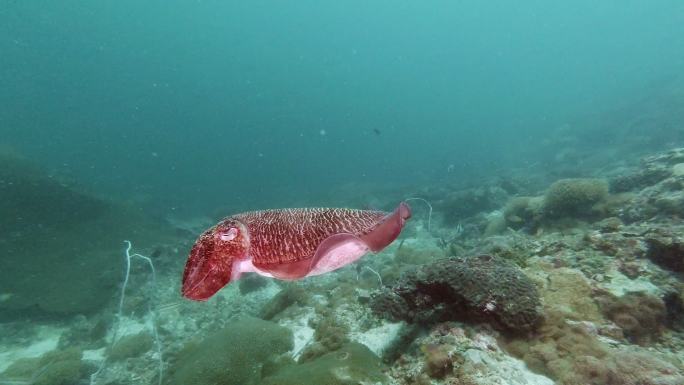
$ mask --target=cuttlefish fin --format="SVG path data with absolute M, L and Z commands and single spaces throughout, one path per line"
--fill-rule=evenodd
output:
M 329 236 L 319 244 L 313 256 L 294 262 L 264 266 L 255 266 L 258 271 L 269 274 L 276 278 L 286 280 L 294 280 L 309 276 L 320 275 L 340 268 L 354 262 L 370 251 L 379 252 L 398 237 L 406 221 L 411 215 L 410 208 L 405 202 L 401 202 L 397 209 L 380 220 L 370 231 L 360 236 L 349 233 L 340 233 Z
M 370 250 L 369 246 L 361 239 L 353 234 L 345 233 L 339 233 L 326 238 L 318 247 L 314 256 L 311 262 L 311 267 L 307 276 L 311 276 L 323 274 L 338 269 L 359 259 Z
M 406 221 L 411 215 L 410 207 L 402 201 L 396 210 L 383 218 L 367 233 L 361 236 L 345 233 L 336 234 L 327 238 L 319 245 L 311 262 L 312 267 L 307 276 L 317 275 L 338 269 L 357 260 L 369 251 L 378 252 L 394 241 L 400 233 Z
M 409 206 L 405 202 L 401 202 L 394 212 L 389 214 L 379 221 L 375 227 L 367 233 L 360 237 L 363 242 L 368 245 L 371 251 L 375 252 L 379 252 L 395 240 L 400 233 L 407 219 L 409 219 L 411 215 L 411 211 Z

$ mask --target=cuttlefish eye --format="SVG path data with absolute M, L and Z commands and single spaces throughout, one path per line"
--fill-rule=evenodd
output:
M 223 241 L 230 241 L 236 238 L 238 234 L 238 229 L 233 227 L 225 231 L 220 232 L 219 235 L 219 239 Z

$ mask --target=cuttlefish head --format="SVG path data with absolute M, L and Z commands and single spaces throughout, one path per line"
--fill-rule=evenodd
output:
M 230 282 L 233 274 L 233 265 L 235 261 L 247 258 L 249 247 L 249 234 L 245 225 L 236 219 L 228 218 L 201 234 L 192 248 L 184 270 L 182 285 L 182 295 L 190 300 L 205 301 Z

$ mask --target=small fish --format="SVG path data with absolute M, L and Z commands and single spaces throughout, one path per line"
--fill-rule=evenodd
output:
M 379 136 L 380 134 L 381 136 L 381 131 L 379 129 L 375 128 L 374 127 L 373 131 L 375 134 Z
M 370 251 L 377 253 L 394 241 L 411 215 L 410 207 L 402 201 L 393 213 L 371 210 L 360 210 L 333 208 L 312 208 L 267 210 L 241 213 L 226 218 L 200 235 L 190 252 L 182 279 L 182 296 L 193 300 L 205 301 L 229 283 L 238 279 L 244 272 L 254 272 L 264 276 L 285 280 L 294 280 L 326 273 L 340 268 L 357 260 Z

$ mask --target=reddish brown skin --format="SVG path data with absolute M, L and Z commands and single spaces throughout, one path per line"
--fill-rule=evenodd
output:
M 225 233 L 229 228 L 240 227 L 239 221 L 229 218 L 202 233 L 191 250 L 183 275 L 182 292 L 183 296 L 193 299 L 204 300 L 212 296 L 219 289 L 227 284 L 226 277 L 230 279 L 233 259 L 223 256 L 233 256 L 237 258 L 246 258 L 248 241 L 244 232 L 240 231 L 235 239 L 227 242 L 220 240 L 220 234 Z M 193 284 L 197 279 L 188 279 L 195 274 L 207 277 L 201 284 Z
M 183 276 L 182 292 L 185 297 L 195 300 L 206 300 L 231 281 L 233 261 L 251 258 L 253 266 L 266 272 L 280 270 L 287 272 L 290 265 L 294 269 L 313 257 L 319 245 L 330 236 L 341 233 L 353 234 L 366 242 L 372 251 L 378 251 L 387 244 L 376 244 L 371 232 L 383 224 L 389 213 L 371 210 L 315 208 L 313 209 L 291 209 L 269 210 L 241 213 L 227 218 L 203 233 L 192 248 Z M 404 221 L 410 217 L 410 210 L 403 202 L 400 207 L 401 224 L 396 234 L 391 234 L 391 242 L 398 234 Z M 227 232 L 238 228 L 237 235 L 233 238 L 225 241 Z M 301 273 L 298 269 L 290 279 L 301 278 Z
M 250 252 L 254 265 L 265 268 L 271 265 L 295 262 L 311 258 L 314 254 L 319 244 L 329 236 L 340 233 L 348 233 L 361 236 L 367 233 L 389 213 L 378 211 L 342 209 L 326 209 L 290 209 L 261 211 L 239 214 L 232 217 L 246 224 L 249 229 L 251 239 Z

